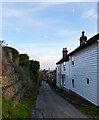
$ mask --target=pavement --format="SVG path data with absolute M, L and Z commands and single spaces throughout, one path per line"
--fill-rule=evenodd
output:
M 42 81 L 42 85 L 39 91 L 39 93 L 37 99 L 33 105 L 31 114 L 31 118 L 44 118 L 42 119 L 47 118 L 87 118 L 87 116 L 82 113 L 76 108 L 68 101 L 60 96 L 50 88 L 50 86 L 44 81 Z

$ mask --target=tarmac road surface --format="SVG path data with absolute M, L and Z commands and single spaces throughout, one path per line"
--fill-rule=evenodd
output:
M 37 99 L 34 104 L 32 110 L 31 114 L 31 118 L 87 118 L 87 116 L 82 113 L 71 104 L 70 102 L 63 98 L 53 91 L 50 87 L 46 82 L 42 81 L 42 85 L 39 92 Z

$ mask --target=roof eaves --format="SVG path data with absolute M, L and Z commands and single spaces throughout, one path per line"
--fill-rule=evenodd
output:
M 98 34 L 94 36 L 87 41 L 85 41 L 87 42 L 83 44 L 70 53 L 69 52 L 69 56 L 74 54 L 83 49 L 91 45 L 96 42 L 99 38 L 99 32 Z
M 69 61 L 69 56 L 68 55 L 64 58 L 63 58 L 56 63 L 57 64 L 61 64 L 61 63 Z
M 70 56 L 85 48 L 88 46 L 92 45 L 94 43 L 99 40 L 99 33 L 89 39 L 88 41 L 80 46 L 70 53 L 68 54 L 66 58 L 63 58 L 61 59 L 56 63 L 57 65 L 62 63 L 65 62 L 69 61 L 69 56 Z

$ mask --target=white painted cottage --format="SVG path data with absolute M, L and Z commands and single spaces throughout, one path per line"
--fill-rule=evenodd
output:
M 69 90 L 71 90 L 77 94 L 78 94 L 86 99 L 97 106 L 99 106 L 99 33 L 88 40 L 87 41 L 87 37 L 84 35 L 84 31 L 83 30 L 82 35 L 80 38 L 80 46 L 73 51 L 71 53 L 67 54 L 68 52 L 66 48 L 63 48 L 63 58 L 56 63 L 57 65 L 56 86 L 61 87 L 63 87 Z

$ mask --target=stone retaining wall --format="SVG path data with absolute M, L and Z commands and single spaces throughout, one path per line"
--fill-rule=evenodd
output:
M 3 62 L 2 67 L 2 84 L 3 88 L 2 86 L 3 89 L 2 90 L 3 94 L 2 95 L 7 99 L 5 100 L 9 100 L 12 99 L 14 107 L 17 105 L 20 100 L 27 96 L 28 96 L 29 92 L 31 92 L 33 89 L 33 80 L 30 80 L 29 70 L 27 70 L 29 69 L 25 70 L 21 67 L 18 64 L 18 57 L 16 61 L 15 58 L 14 57 L 14 62 L 12 60 L 13 58 L 13 54 L 11 59 L 9 59 L 9 53 L 7 57 L 6 55 L 8 54 L 5 54 L 5 50 L 3 50 L 3 60 L 2 64 Z M 10 52 L 10 58 L 11 56 L 11 50 Z M 18 56 L 17 54 L 16 56 Z

